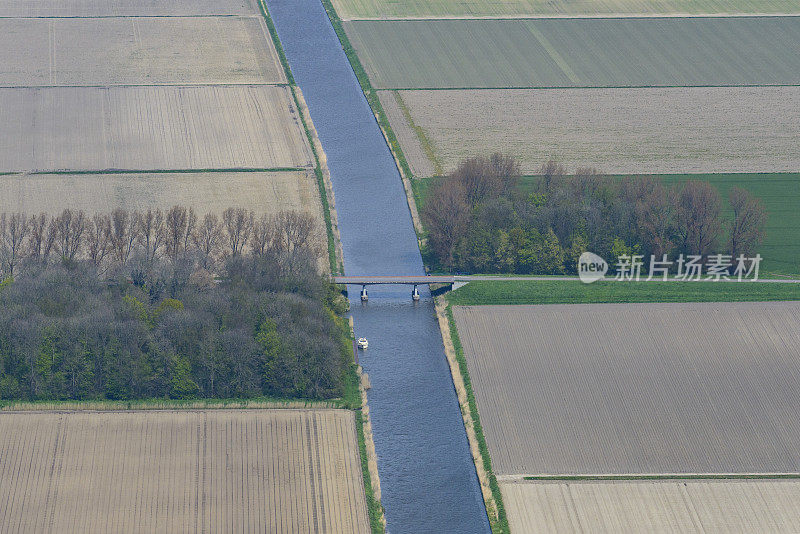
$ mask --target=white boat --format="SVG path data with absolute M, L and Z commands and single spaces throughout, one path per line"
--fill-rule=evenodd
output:
M 363 350 L 368 348 L 368 341 L 366 338 L 362 337 L 357 340 L 357 342 L 358 348 Z

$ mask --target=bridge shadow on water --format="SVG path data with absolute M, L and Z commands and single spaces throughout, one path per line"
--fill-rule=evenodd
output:
M 412 303 L 410 287 L 373 286 L 369 290 L 369 303 L 361 304 L 358 286 L 349 286 L 356 336 L 369 338 L 369 348 L 360 355 L 361 364 L 370 377 L 372 388 L 368 394 L 388 529 L 391 533 L 412 532 L 488 532 L 489 526 L 430 295 L 428 288 L 420 286 L 421 301 Z M 324 10 L 319 0 L 266 0 L 296 81 L 302 90 L 325 151 L 332 176 L 347 275 L 421 275 L 424 271 L 400 176 L 380 130 Z

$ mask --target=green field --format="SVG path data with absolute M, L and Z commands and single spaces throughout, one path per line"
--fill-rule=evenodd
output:
M 762 268 L 764 272 L 795 275 L 800 274 L 800 189 L 800 174 L 737 174 L 731 175 L 720 174 L 716 175 L 667 175 L 662 177 L 668 182 L 679 182 L 691 179 L 704 179 L 717 187 L 724 199 L 724 216 L 731 216 L 730 207 L 727 201 L 730 188 L 736 186 L 744 188 L 762 200 L 769 216 L 765 227 L 766 235 L 760 251 L 765 259 Z
M 507 0 L 333 0 L 334 6 L 342 19 L 373 18 L 484 17 L 586 15 L 685 14 L 783 13 L 796 13 L 800 10 L 796 1 L 788 0 Z
M 723 197 L 723 216 L 730 217 L 730 208 L 727 199 L 730 188 L 736 186 L 744 188 L 762 200 L 768 213 L 768 218 L 765 230 L 766 235 L 760 251 L 764 259 L 762 266 L 762 273 L 793 275 L 800 275 L 800 209 L 800 173 L 789 173 L 785 174 L 719 174 L 697 175 L 660 175 L 666 182 L 673 183 L 691 179 L 707 181 L 717 187 Z M 422 208 L 430 188 L 438 178 L 416 179 L 411 183 L 418 208 Z M 521 178 L 519 188 L 524 192 L 533 191 L 540 178 L 535 176 Z
M 800 85 L 800 17 L 730 17 L 726 18 L 661 18 L 397 21 L 347 21 L 344 26 L 370 77 L 373 86 L 379 89 L 430 88 L 593 87 Z
M 568 280 L 553 280 L 551 281 L 473 282 L 448 294 L 447 299 L 451 305 L 557 304 L 584 303 L 637 303 L 660 302 L 718 302 L 800 300 L 800 283 L 718 282 L 627 282 L 601 281 L 590 284 Z

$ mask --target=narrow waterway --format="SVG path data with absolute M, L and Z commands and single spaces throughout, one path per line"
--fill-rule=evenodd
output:
M 488 522 L 430 296 L 426 289 L 417 305 L 411 301 L 409 288 L 371 288 L 369 304 L 361 305 L 357 288 L 350 288 L 356 335 L 369 338 L 370 347 L 361 357 L 361 364 L 370 376 L 372 387 L 368 394 L 388 527 L 390 533 L 455 532 L 464 533 L 489 531 Z M 421 274 L 423 267 L 400 176 L 380 130 L 324 10 L 319 0 L 266 0 L 296 81 L 302 90 L 325 151 L 331 171 L 343 247 L 346 275 Z

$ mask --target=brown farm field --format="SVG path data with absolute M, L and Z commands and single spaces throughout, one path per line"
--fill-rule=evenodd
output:
M 602 533 L 747 532 L 800 532 L 800 480 L 732 480 L 718 481 L 683 480 L 677 481 L 552 482 L 500 483 L 512 532 L 537 532 L 562 533 L 585 532 L 586 527 L 591 526 L 591 532 Z
M 0 88 L 0 172 L 121 169 L 136 170 L 214 169 L 251 168 L 259 169 L 311 167 L 313 157 L 288 87 L 225 85 L 184 87 L 168 86 L 21 88 Z
M 382 103 L 415 176 L 430 176 L 434 168 L 431 155 L 445 172 L 452 171 L 463 158 L 499 151 L 517 157 L 526 173 L 538 173 L 543 162 L 555 158 L 569 165 L 593 166 L 606 173 L 621 174 L 709 173 L 732 172 L 783 172 L 800 170 L 800 87 L 715 88 L 546 89 L 397 91 L 412 121 L 412 126 L 391 92 L 380 92 Z
M 0 18 L 0 50 L 5 51 L 0 57 L 0 86 L 67 86 L 138 84 L 285 83 L 286 79 L 262 16 L 237 17 L 38 18 Z
M 216 532 L 370 532 L 353 413 L 345 410 L 213 410 L 209 411 L 163 411 L 100 413 L 2 413 L 0 422 L 0 532 L 162 532 L 189 531 Z
M 0 0 L 0 17 L 71 17 L 82 16 L 86 17 L 113 16 L 191 16 L 214 15 L 242 15 L 258 13 L 257 0 L 194 0 L 190 2 L 183 0 L 138 0 L 134 2 L 126 1 L 92 0 Z
M 320 231 L 324 232 L 318 186 L 314 174 L 309 171 L 292 172 L 256 172 L 170 173 L 70 174 L 12 175 L 0 176 L 0 184 L 3 194 L 0 198 L 0 213 L 23 212 L 33 215 L 42 212 L 57 214 L 65 209 L 82 210 L 89 214 L 97 212 L 105 213 L 117 208 L 140 210 L 155 208 L 166 210 L 177 204 L 192 208 L 199 214 L 220 212 L 228 207 L 243 207 L 258 214 L 270 214 L 285 210 L 305 211 L 317 217 Z
M 800 454 L 799 396 L 800 302 L 715 303 L 500 306 L 457 307 L 453 309 L 494 471 L 498 475 L 543 474 L 716 473 L 797 473 Z

